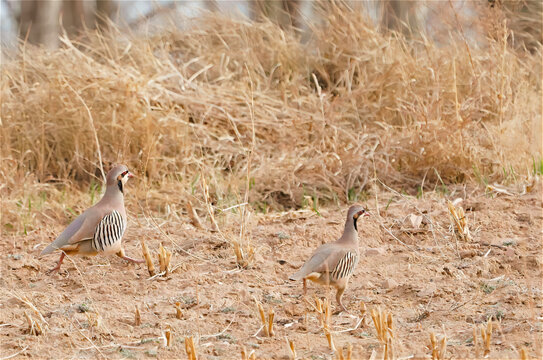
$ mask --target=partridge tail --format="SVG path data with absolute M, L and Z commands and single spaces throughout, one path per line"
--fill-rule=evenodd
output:
M 49 254 L 53 252 L 58 249 L 55 245 L 56 244 L 52 243 L 46 247 L 40 254 L 39 257 L 43 256 L 44 255 Z
M 303 267 L 299 271 L 293 274 L 289 277 L 289 280 L 294 281 L 298 281 L 302 279 L 308 275 L 312 271 L 309 271 Z

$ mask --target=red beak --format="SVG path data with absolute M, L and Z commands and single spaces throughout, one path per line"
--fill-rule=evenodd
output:
M 130 172 L 126 175 L 130 178 L 132 178 L 136 176 L 132 173 Z

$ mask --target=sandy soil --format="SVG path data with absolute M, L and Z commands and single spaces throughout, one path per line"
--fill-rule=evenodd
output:
M 155 253 L 160 243 L 174 251 L 171 275 L 150 279 L 145 266 L 128 264 L 117 257 L 68 258 L 59 274 L 48 276 L 44 272 L 53 266 L 59 254 L 38 261 L 38 253 L 65 225 L 60 218 L 48 229 L 23 236 L 3 237 L 0 243 L 0 357 L 65 358 L 185 358 L 184 337 L 193 335 L 201 359 L 239 358 L 242 345 L 258 357 L 286 359 L 290 355 L 285 338 L 294 340 L 298 358 L 333 358 L 316 313 L 309 304 L 316 296 L 334 296 L 325 288 L 310 284 L 306 302 L 302 295 L 302 284 L 289 282 L 286 277 L 294 272 L 319 244 L 333 240 L 341 234 L 347 207 L 320 209 L 320 216 L 309 210 L 278 214 L 254 214 L 247 229 L 256 251 L 254 264 L 247 270 L 237 269 L 232 249 L 217 232 L 195 229 L 185 216 L 157 220 L 157 224 L 136 216 L 137 207 L 129 204 L 130 224 L 124 241 L 128 256 L 141 257 L 141 237 Z M 525 348 L 530 357 L 542 358 L 542 283 L 541 262 L 542 214 L 541 191 L 519 197 L 499 196 L 461 190 L 450 196 L 452 200 L 461 196 L 474 240 L 470 243 L 457 241 L 452 234 L 445 197 L 437 193 L 425 194 L 424 199 L 404 198 L 397 194 L 380 194 L 378 199 L 369 199 L 368 204 L 374 215 L 359 226 L 361 260 L 343 300 L 351 313 L 333 314 L 330 328 L 337 347 L 353 346 L 353 359 L 368 358 L 375 351 L 377 358 L 382 358 L 383 347 L 377 338 L 374 325 L 367 315 L 355 329 L 360 319 L 360 301 L 370 310 L 378 306 L 393 313 L 395 331 L 393 345 L 396 358 L 430 358 L 429 333 L 447 336 L 447 358 L 467 358 L 484 357 L 483 347 L 473 345 L 473 329 L 493 317 L 500 320 L 494 322 L 489 358 L 517 358 L 519 348 Z M 271 339 L 258 335 L 260 322 L 254 299 L 275 312 L 275 334 Z M 219 225 L 226 236 L 239 232 L 236 213 L 219 218 Z M 41 335 L 30 334 L 25 312 L 44 328 Z M 169 325 L 173 332 L 173 345 L 165 348 L 162 335 Z M 180 301 L 184 318 L 176 320 L 174 305 Z M 141 313 L 141 325 L 134 326 L 134 312 L 137 305 Z M 41 321 L 29 304 L 33 304 L 43 317 Z M 422 223 L 417 227 L 418 216 L 422 216 Z

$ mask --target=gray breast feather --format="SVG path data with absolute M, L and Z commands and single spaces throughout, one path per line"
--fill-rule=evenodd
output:
M 126 226 L 126 224 L 121 215 L 118 211 L 114 210 L 112 212 L 104 217 L 97 226 L 95 230 L 93 238 L 92 243 L 93 248 L 97 251 L 103 251 L 117 242 L 120 241 L 124 233 Z

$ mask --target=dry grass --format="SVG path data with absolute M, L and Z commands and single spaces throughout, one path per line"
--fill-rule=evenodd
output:
M 375 175 L 389 184 L 400 184 L 407 192 L 419 185 L 433 187 L 445 183 L 473 180 L 509 182 L 525 177 L 540 156 L 541 114 L 540 53 L 519 52 L 508 46 L 508 28 L 488 28 L 505 36 L 490 36 L 486 45 L 466 51 L 466 45 L 452 37 L 446 46 L 437 46 L 430 39 L 408 40 L 397 34 L 382 35 L 363 14 L 335 4 L 321 13 L 323 22 L 313 25 L 314 36 L 307 45 L 270 22 L 252 23 L 210 15 L 191 21 L 187 29 L 164 31 L 143 38 L 120 33 L 90 33 L 78 42 L 63 39 L 63 48 L 52 52 L 25 45 L 17 54 L 8 54 L 2 66 L 2 162 L 0 166 L 4 202 L 3 229 L 21 231 L 36 225 L 35 219 L 20 220 L 22 209 L 28 209 L 28 217 L 43 218 L 33 210 L 62 210 L 68 194 L 73 197 L 74 187 L 84 191 L 84 203 L 89 203 L 89 193 L 99 194 L 101 155 L 106 171 L 111 163 L 125 162 L 142 177 L 130 186 L 137 187 L 138 201 L 154 211 L 184 213 L 184 203 L 193 202 L 196 210 L 204 208 L 202 181 L 206 181 L 212 206 L 219 207 L 242 203 L 244 191 L 251 205 L 258 209 L 300 207 L 308 195 L 322 203 L 355 200 L 371 190 L 367 183 Z
M 447 342 L 446 336 L 441 337 L 438 341 L 433 331 L 430 334 L 430 348 L 431 352 L 432 360 L 440 360 L 445 359 L 446 348 Z
M 457 207 L 449 200 L 447 204 L 450 214 L 452 220 L 454 225 L 454 229 L 456 236 L 465 241 L 471 241 L 472 239 L 469 229 L 466 216 L 464 211 L 462 207 Z
M 377 337 L 380 342 L 383 346 L 383 360 L 394 359 L 394 351 L 392 342 L 394 338 L 394 329 L 393 318 L 391 313 L 378 307 L 377 309 L 372 309 L 371 314 L 372 319 L 376 330 Z

